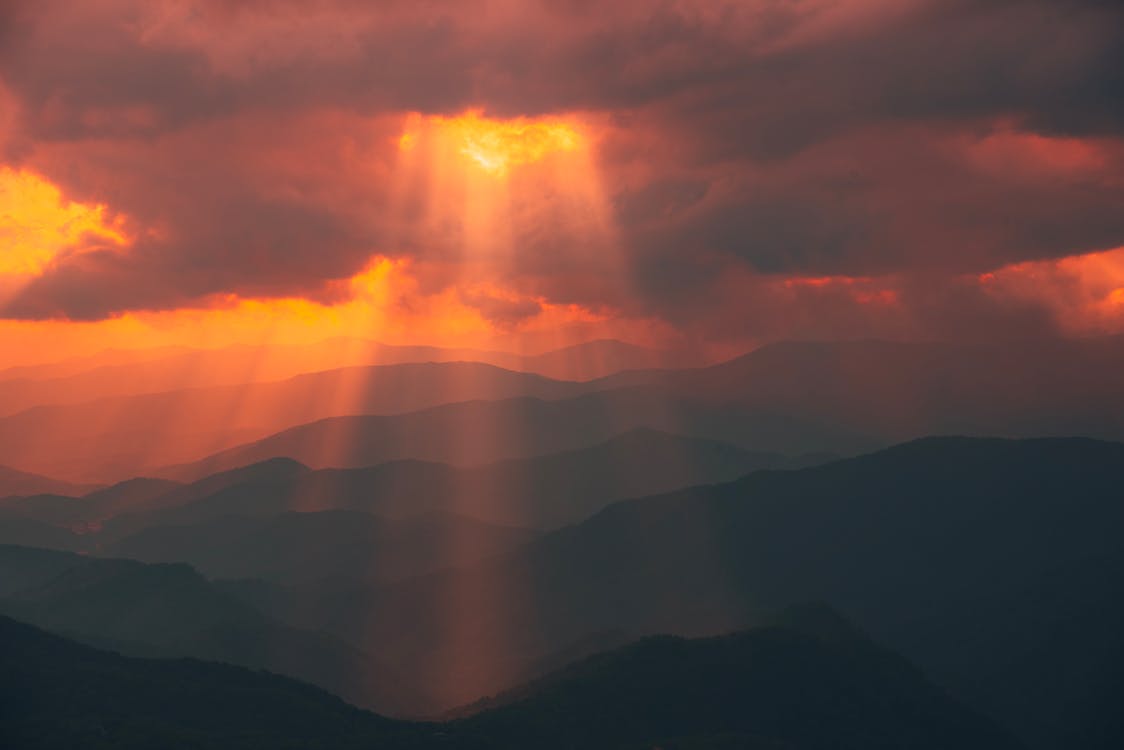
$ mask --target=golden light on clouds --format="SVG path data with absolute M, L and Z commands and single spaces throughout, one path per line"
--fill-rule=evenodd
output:
M 398 142 L 400 150 L 409 150 L 416 147 L 424 129 L 431 135 L 451 143 L 459 154 L 484 171 L 495 176 L 505 176 L 512 167 L 537 162 L 553 153 L 574 151 L 583 145 L 583 137 L 576 125 L 560 118 L 529 118 L 497 119 L 485 117 L 480 110 L 471 110 L 459 116 L 451 117 L 412 115 Z
M 473 110 L 454 117 L 405 116 L 397 143 L 389 144 L 400 156 L 391 177 L 394 195 L 388 213 L 411 231 L 387 237 L 385 249 L 373 247 L 368 265 L 349 278 L 331 282 L 330 293 L 254 299 L 234 292 L 209 295 L 178 309 L 123 312 L 98 321 L 0 320 L 0 348 L 21 354 L 5 364 L 81 356 L 101 349 L 178 345 L 212 347 L 239 343 L 300 345 L 339 336 L 449 346 L 505 347 L 533 340 L 548 348 L 576 343 L 575 337 L 622 337 L 648 341 L 655 324 L 646 319 L 618 319 L 611 308 L 552 298 L 549 285 L 532 275 L 517 274 L 515 258 L 532 254 L 553 259 L 543 266 L 570 279 L 588 271 L 607 284 L 621 277 L 615 234 L 596 159 L 596 123 L 573 117 L 495 119 Z M 95 248 L 130 248 L 133 230 L 113 207 L 72 201 L 61 188 L 35 172 L 0 167 L 0 301 L 13 297 L 65 256 Z M 535 245 L 544 225 L 564 228 L 561 239 L 545 247 Z M 432 258 L 417 261 L 397 244 L 424 247 Z
M 978 276 L 977 280 L 983 289 L 994 296 L 1038 304 L 1050 311 L 1063 331 L 1076 335 L 1124 332 L 1124 246 L 1103 251 L 1081 254 L 1059 259 L 1023 262 L 1009 265 Z
M 84 204 L 65 200 L 57 187 L 34 173 L 0 167 L 0 274 L 33 275 L 40 273 L 58 254 L 72 248 L 86 236 L 95 236 L 116 245 L 125 245 L 127 241 L 119 221 L 108 219 L 106 206 Z

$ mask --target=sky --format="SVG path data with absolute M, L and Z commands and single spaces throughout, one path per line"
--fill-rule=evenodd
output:
M 539 349 L 602 337 L 724 355 L 779 339 L 980 340 L 1047 335 L 1088 336 L 1124 329 L 1124 6 L 1091 0 L 818 0 L 594 2 L 590 0 L 0 0 L 0 365 L 43 361 L 115 347 L 311 341 L 344 334 L 401 343 Z

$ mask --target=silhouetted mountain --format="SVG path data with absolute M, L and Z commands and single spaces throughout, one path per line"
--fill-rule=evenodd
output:
M 78 484 L 55 479 L 49 477 L 17 470 L 6 466 L 0 466 L 0 499 L 15 496 L 43 494 L 78 495 L 95 489 L 97 485 Z
M 901 657 L 877 647 L 842 625 L 824 637 L 822 621 L 803 628 L 804 613 L 793 622 L 717 638 L 689 640 L 665 636 L 648 638 L 615 651 L 597 655 L 490 702 L 495 707 L 453 725 L 453 731 L 492 740 L 505 747 L 581 748 L 614 747 L 720 747 L 1011 748 L 1019 744 L 988 720 L 952 700 Z
M 0 508 L 0 545 L 7 544 L 25 545 L 54 550 L 71 551 L 82 551 L 87 543 L 83 537 L 65 528 L 34 519 L 6 513 Z
M 94 531 L 107 519 L 127 511 L 137 512 L 153 507 L 152 502 L 182 485 L 171 480 L 148 478 L 136 478 L 78 497 L 48 494 L 4 498 L 0 499 L 0 518 L 18 518 L 29 519 L 83 533 Z
M 92 560 L 76 555 L 0 545 L 0 611 L 49 630 L 96 645 L 139 656 L 191 656 L 275 671 L 318 684 L 356 703 L 399 715 L 430 711 L 434 701 L 395 672 L 363 652 L 327 634 L 281 626 L 212 586 L 186 564 L 149 565 L 129 560 Z
M 370 466 L 394 460 L 417 459 L 465 466 L 555 453 L 593 445 L 638 427 L 734 444 L 745 450 L 799 454 L 824 452 L 849 453 L 871 444 L 866 438 L 804 421 L 790 419 L 768 411 L 752 411 L 702 404 L 690 399 L 671 399 L 657 389 L 637 387 L 550 401 L 532 398 L 457 403 L 402 415 L 341 417 L 323 420 L 286 430 L 264 439 L 215 454 L 203 460 L 167 470 L 164 474 L 181 479 L 195 478 L 285 455 L 314 468 Z
M 701 642 L 659 637 L 589 659 L 519 691 L 504 706 L 448 724 L 415 724 L 390 720 L 360 711 L 315 688 L 275 675 L 200 661 L 127 658 L 74 643 L 0 616 L 0 657 L 7 679 L 0 681 L 0 740 L 26 750 L 68 747 L 97 747 L 124 750 L 160 748 L 448 748 L 452 750 L 499 750 L 503 748 L 632 748 L 649 747 L 814 750 L 868 750 L 872 748 L 1012 748 L 1018 745 L 987 721 L 949 699 L 901 659 L 856 637 L 824 639 L 795 627 L 771 628 Z
M 99 550 L 99 554 L 155 562 L 187 562 L 211 578 L 256 578 L 286 582 L 316 581 L 327 578 L 358 577 L 387 581 L 414 576 L 491 557 L 510 550 L 535 538 L 534 531 L 494 525 L 448 514 L 429 514 L 404 520 L 390 520 L 355 511 L 326 511 L 251 518 L 228 515 L 195 525 L 152 527 Z
M 595 632 L 706 634 L 732 630 L 758 620 L 762 612 L 796 601 L 823 600 L 839 608 L 880 641 L 900 651 L 1043 748 L 1065 737 L 1084 747 L 1095 746 L 1089 705 L 1076 700 L 1094 679 L 1110 684 L 1119 664 L 1124 631 L 1089 626 L 1090 639 L 1053 640 L 1057 624 L 1074 612 L 1090 613 L 1078 622 L 1096 623 L 1096 613 L 1114 613 L 1124 560 L 1119 534 L 1124 527 L 1124 445 L 1077 439 L 1010 441 L 949 438 L 918 441 L 866 456 L 791 472 L 758 472 L 736 482 L 618 503 L 585 522 L 548 535 L 499 560 L 378 589 L 348 587 L 256 593 L 254 600 L 278 616 L 316 627 L 329 622 L 336 633 L 424 675 L 443 674 L 446 701 L 494 691 L 512 676 L 481 667 L 481 655 L 497 650 L 524 664 Z M 1054 664 L 1084 664 L 1065 680 L 1028 666 L 1012 682 L 1010 664 L 1036 664 L 1045 650 Z M 1050 597 L 1029 593 L 1059 574 L 1065 582 Z M 1096 578 L 1071 571 L 1103 570 Z
M 504 370 L 487 364 L 459 362 L 345 368 L 301 375 L 282 381 L 198 388 L 134 396 L 124 396 L 71 405 L 37 407 L 0 419 L 0 443 L 6 446 L 5 460 L 15 466 L 65 476 L 115 477 L 145 474 L 144 468 L 185 461 L 289 427 L 332 416 L 363 414 L 398 414 L 452 402 L 525 396 L 562 398 L 586 391 L 590 386 L 551 380 L 538 375 Z
M 3 573 L 0 577 L 0 597 L 7 597 L 17 593 L 44 585 L 64 572 L 84 563 L 84 558 L 76 554 L 18 545 L 0 544 L 0 569 Z
M 351 707 L 334 696 L 295 680 L 232 666 L 189 660 L 159 660 L 130 658 L 84 646 L 5 617 L 0 617 L 0 663 L 4 663 L 4 677 L 0 682 L 0 740 L 4 746 L 24 750 L 54 750 L 64 748 L 102 748 L 106 750 L 199 749 L 220 750 L 280 748 L 358 748 L 389 741 L 403 726 Z
M 625 373 L 605 379 L 600 386 L 657 385 L 676 394 L 747 409 L 771 409 L 794 418 L 830 424 L 842 430 L 868 435 L 890 443 L 936 434 L 956 434 L 1016 437 L 1075 436 L 1124 439 L 1124 381 L 1116 375 L 1124 368 L 1124 336 L 1083 339 L 1042 339 L 982 344 L 911 343 L 878 341 L 828 342 L 786 342 L 769 345 L 726 363 L 694 370 Z
M 588 448 L 467 468 L 413 460 L 394 461 L 366 468 L 311 470 L 289 459 L 275 459 L 215 475 L 178 489 L 156 500 L 157 510 L 126 514 L 106 524 L 102 538 L 113 540 L 151 526 L 192 524 L 226 515 L 272 515 L 286 511 L 361 510 L 392 518 L 407 518 L 431 512 L 451 512 L 507 525 L 531 527 L 555 527 L 581 520 L 616 500 L 733 478 L 760 468 L 790 468 L 824 461 L 822 454 L 790 458 L 776 454 L 744 451 L 728 444 L 671 435 L 640 427 Z
M 183 525 L 228 515 L 258 515 L 255 509 L 262 501 L 283 496 L 289 488 L 310 470 L 298 462 L 284 458 L 276 458 L 254 464 L 210 475 L 189 484 L 175 484 L 172 490 L 152 498 L 142 507 L 124 510 L 100 527 L 97 544 L 110 543 L 153 525 Z M 274 514 L 291 510 L 284 503 L 267 501 L 270 507 L 264 514 Z

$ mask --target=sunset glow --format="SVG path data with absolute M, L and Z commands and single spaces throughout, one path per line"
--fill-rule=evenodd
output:
M 563 120 L 550 118 L 531 118 L 497 119 L 485 117 L 481 110 L 470 110 L 462 115 L 454 117 L 411 115 L 407 122 L 407 128 L 397 141 L 401 150 L 408 151 L 416 147 L 422 138 L 433 138 L 450 142 L 459 154 L 465 157 L 485 172 L 497 177 L 505 176 L 510 168 L 537 162 L 554 153 L 572 151 L 582 147 L 583 139 L 576 126 Z
M 502 750 L 767 748 L 1123 749 L 1124 544 L 1124 107 L 1124 3 L 1099 0 L 373 0 L 0 0 L 0 665 L 0 745 L 28 750 L 258 749 Z
M 127 243 L 120 221 L 111 220 L 105 206 L 82 204 L 66 200 L 57 187 L 42 177 L 31 172 L 0 167 L 0 274 L 33 275 L 38 273 L 60 253 L 72 249 L 86 237 L 119 246 Z

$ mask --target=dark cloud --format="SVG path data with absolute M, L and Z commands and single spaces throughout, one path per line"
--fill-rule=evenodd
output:
M 653 316 L 715 336 L 820 330 L 890 332 L 1039 329 L 1048 324 L 1039 308 L 999 302 L 960 279 L 1002 265 L 1124 246 L 1124 10 L 1118 3 L 985 0 L 721 3 L 548 1 L 533 3 L 355 1 L 155 3 L 107 0 L 87 3 L 8 2 L 0 10 L 0 86 L 19 104 L 2 144 L 9 163 L 42 172 L 74 199 L 103 204 L 129 218 L 138 240 L 128 249 L 68 253 L 5 305 L 3 316 L 93 319 L 132 309 L 171 309 L 227 294 L 332 299 L 373 254 L 403 256 L 445 271 L 420 280 L 426 289 L 457 281 L 457 263 L 490 264 L 490 279 L 525 298 Z M 613 231 L 610 240 L 592 235 L 550 191 L 516 186 L 505 231 L 513 253 L 469 258 L 456 222 L 426 225 L 428 185 L 394 185 L 394 140 L 404 112 L 455 113 L 471 105 L 500 117 L 579 111 L 596 123 L 597 165 Z M 847 288 L 776 292 L 783 277 L 881 276 L 896 280 L 896 313 L 860 301 Z M 539 304 L 471 294 L 463 300 L 498 324 L 511 326 L 538 313 Z

